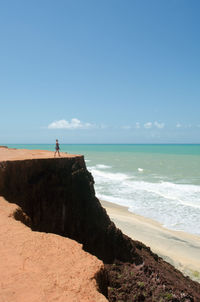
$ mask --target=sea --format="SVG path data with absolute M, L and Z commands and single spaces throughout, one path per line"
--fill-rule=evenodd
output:
M 83 154 L 86 162 L 87 168 L 92 174 L 94 178 L 96 195 L 99 199 L 111 202 L 120 205 L 128 207 L 129 211 L 160 222 L 164 227 L 174 230 L 183 231 L 200 236 L 200 144 L 147 144 L 60 144 L 61 152 L 77 154 Z M 21 149 L 30 149 L 55 150 L 55 145 L 28 144 L 30 145 L 9 145 L 7 146 Z

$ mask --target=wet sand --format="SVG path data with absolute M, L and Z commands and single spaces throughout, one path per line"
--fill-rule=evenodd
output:
M 175 231 L 164 228 L 161 224 L 153 220 L 129 212 L 127 207 L 120 206 L 106 201 L 101 201 L 102 206 L 105 208 L 112 221 L 116 224 L 117 227 L 123 231 L 127 235 L 133 239 L 143 242 L 146 245 L 150 247 L 152 251 L 156 253 L 160 256 L 165 260 L 173 265 L 180 270 L 186 275 L 190 276 L 192 279 L 200 282 L 200 237 L 194 235 L 179 231 Z

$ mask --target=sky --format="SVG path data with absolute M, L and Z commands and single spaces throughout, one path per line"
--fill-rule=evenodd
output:
M 0 144 L 13 143 L 54 143 L 57 138 L 61 143 L 200 143 L 200 16 L 200 0 L 50 0 L 0 0 Z

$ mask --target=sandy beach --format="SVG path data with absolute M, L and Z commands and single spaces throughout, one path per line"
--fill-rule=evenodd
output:
M 106 210 L 111 219 L 116 225 L 120 229 L 127 235 L 133 239 L 137 240 L 142 242 L 151 248 L 153 252 L 157 253 L 160 256 L 165 260 L 173 265 L 180 270 L 186 275 L 190 276 L 192 279 L 200 282 L 200 237 L 190 234 L 183 232 L 177 231 L 173 231 L 165 228 L 159 223 L 150 219 L 132 213 L 128 211 L 128 208 L 121 206 L 105 201 L 101 200 L 101 204 Z

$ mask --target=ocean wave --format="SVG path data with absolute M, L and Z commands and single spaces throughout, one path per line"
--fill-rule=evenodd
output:
M 98 169 L 109 169 L 113 167 L 108 165 L 102 164 L 97 164 L 96 167 Z
M 121 173 L 117 173 L 107 172 L 100 170 L 97 169 L 95 165 L 94 167 L 88 167 L 89 171 L 91 172 L 93 176 L 96 180 L 99 183 L 103 182 L 103 183 L 108 181 L 109 179 L 110 181 L 110 185 L 113 185 L 113 183 L 118 182 L 124 181 L 125 180 L 130 179 L 130 176 L 126 175 L 128 174 Z
M 100 199 L 112 202 L 129 208 L 129 211 L 157 220 L 164 225 L 169 228 L 183 230 L 191 233 L 200 234 L 200 186 L 188 184 L 179 184 L 167 181 L 162 181 L 152 182 L 144 180 L 139 180 L 134 176 L 124 173 L 116 173 L 99 169 L 98 170 L 96 165 L 95 167 L 91 167 L 91 171 L 94 177 L 96 194 Z
M 178 204 L 179 203 L 183 205 L 192 206 L 190 207 L 200 208 L 200 186 L 194 185 L 178 184 L 167 182 L 153 183 L 141 181 L 141 182 L 134 181 L 136 182 L 128 182 L 123 185 L 127 186 L 126 185 L 130 187 L 134 186 L 134 190 L 146 191 L 147 192 L 159 195 L 165 199 L 173 201 Z

